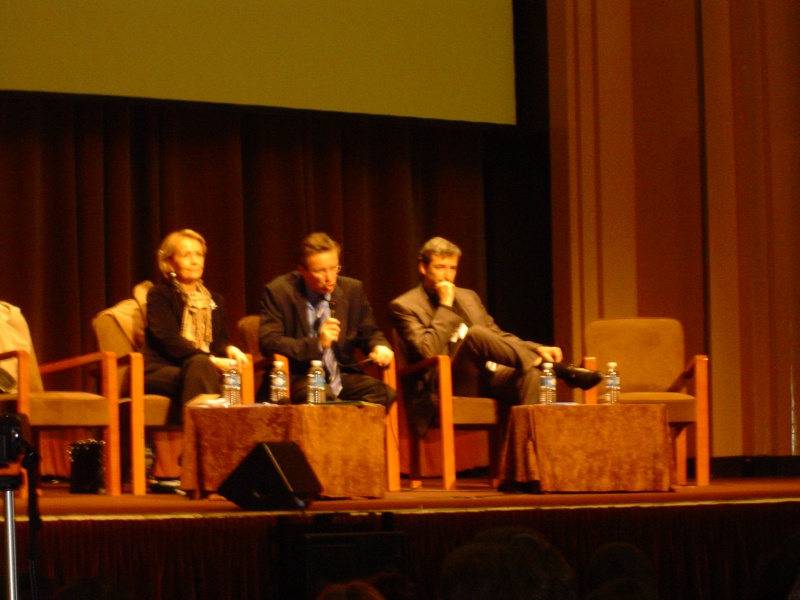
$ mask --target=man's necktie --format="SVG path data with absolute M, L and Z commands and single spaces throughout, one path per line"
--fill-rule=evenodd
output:
M 329 385 L 332 392 L 337 398 L 342 389 L 342 385 L 338 362 L 337 362 L 333 346 L 323 350 L 322 359 L 327 371 L 329 375 Z M 323 299 L 318 304 L 316 308 L 317 322 L 317 336 L 319 331 L 319 326 L 327 320 L 331 316 L 329 302 Z

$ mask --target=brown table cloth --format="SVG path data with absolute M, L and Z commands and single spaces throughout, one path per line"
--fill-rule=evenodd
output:
M 187 406 L 184 413 L 184 449 L 182 459 L 181 488 L 197 496 L 216 491 L 229 475 L 258 443 L 293 441 L 298 444 L 322 486 L 321 496 L 333 498 L 366 497 L 383 497 L 386 489 L 385 444 L 385 410 L 383 406 L 339 405 L 303 405 L 273 406 L 257 404 L 229 407 Z
M 553 405 L 525 405 L 512 408 L 508 433 L 502 459 L 501 473 L 506 484 L 538 487 L 543 492 L 666 491 L 670 489 L 674 471 L 669 429 L 664 405 L 575 405 L 558 403 Z

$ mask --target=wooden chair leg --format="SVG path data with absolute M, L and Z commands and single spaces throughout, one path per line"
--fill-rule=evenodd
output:
M 680 426 L 674 429 L 673 436 L 673 446 L 675 455 L 676 467 L 676 478 L 679 485 L 687 485 L 687 428 L 684 426 Z
M 497 488 L 500 483 L 500 466 L 504 437 L 502 427 L 496 426 L 488 429 L 489 441 L 490 477 L 492 487 Z
M 400 477 L 399 436 L 399 430 L 398 407 L 396 402 L 390 409 L 386 417 L 385 437 L 386 451 L 387 487 L 388 491 L 397 491 L 401 490 Z
M 698 486 L 706 486 L 710 485 L 710 456 L 708 436 L 707 432 L 704 439 L 703 432 L 700 431 L 700 427 L 696 425 L 695 432 L 696 441 L 695 450 L 695 466 L 696 482 Z

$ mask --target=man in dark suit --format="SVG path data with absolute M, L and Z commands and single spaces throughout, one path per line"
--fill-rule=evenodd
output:
M 454 395 L 491 397 L 512 404 L 538 404 L 538 391 L 541 372 L 538 368 L 543 362 L 552 362 L 555 374 L 572 387 L 588 389 L 598 384 L 602 378 L 601 373 L 564 364 L 561 348 L 523 340 L 500 329 L 489 314 L 474 291 L 456 287 L 454 283 L 461 251 L 456 245 L 438 236 L 424 243 L 417 262 L 422 284 L 391 301 L 392 323 L 405 342 L 408 358 L 412 362 L 440 354 L 447 354 L 451 356 L 453 389 Z M 436 398 L 431 392 L 432 382 L 422 379 L 413 383 L 410 411 L 421 433 L 425 431 L 435 411 Z
M 291 375 L 290 391 L 293 404 L 306 402 L 306 375 L 312 360 L 321 360 L 326 371 L 328 396 L 346 400 L 364 400 L 389 406 L 396 397 L 395 391 L 380 381 L 365 374 L 354 356 L 358 348 L 374 363 L 382 367 L 388 365 L 393 358 L 393 353 L 383 333 L 377 328 L 361 282 L 355 279 L 340 276 L 340 246 L 325 233 L 312 233 L 303 240 L 297 270 L 279 277 L 266 285 L 262 296 L 259 342 L 262 355 L 283 354 L 288 358 Z M 269 378 L 265 376 L 258 399 L 269 399 Z

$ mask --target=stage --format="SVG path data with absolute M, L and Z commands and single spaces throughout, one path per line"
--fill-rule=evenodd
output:
M 500 525 L 525 525 L 539 530 L 553 542 L 581 575 L 593 550 L 608 540 L 633 542 L 656 562 L 662 598 L 723 600 L 739 598 L 759 559 L 800 528 L 800 477 L 713 479 L 711 487 L 677 487 L 671 492 L 567 494 L 502 493 L 491 487 L 486 477 L 460 478 L 457 491 L 437 490 L 438 479 L 425 480 L 423 488 L 389 493 L 383 498 L 315 500 L 306 511 L 247 512 L 225 499 L 192 500 L 179 495 L 149 494 L 143 497 L 69 494 L 67 484 L 47 484 L 37 503 L 44 522 L 39 536 L 40 570 L 47 590 L 79 577 L 99 575 L 122 584 L 142 600 L 181 598 L 247 599 L 260 598 L 304 598 L 332 572 L 341 575 L 363 562 L 365 550 L 381 569 L 404 570 L 416 585 L 422 599 L 435 598 L 438 573 L 445 554 L 478 531 Z M 27 502 L 15 499 L 21 590 L 25 584 L 28 541 Z

